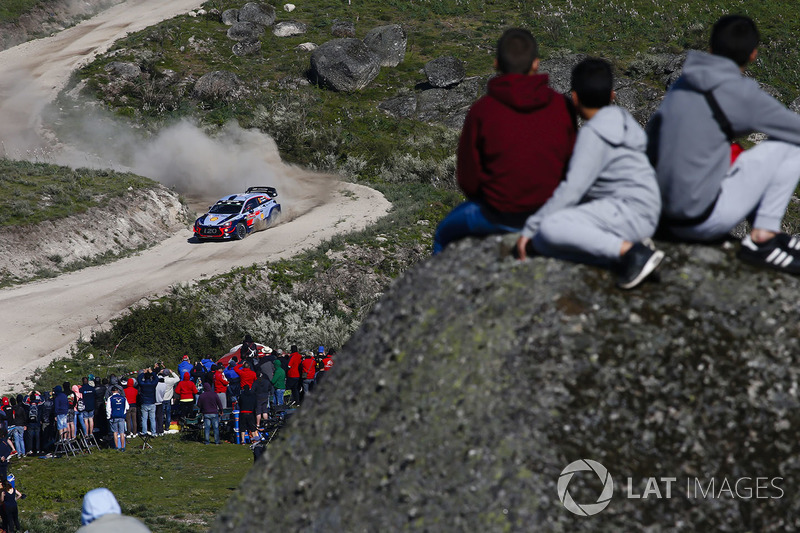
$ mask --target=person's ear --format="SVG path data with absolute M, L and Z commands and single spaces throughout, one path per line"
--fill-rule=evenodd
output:
M 537 73 L 539 69 L 540 64 L 540 60 L 541 59 L 537 58 L 533 60 L 529 74 L 532 75 Z
M 610 100 L 612 103 L 616 101 L 616 97 L 617 97 L 616 93 L 613 89 L 611 92 Z
M 751 53 L 748 58 L 748 63 L 754 63 L 758 55 L 758 50 L 756 47 Z
M 576 109 L 577 108 L 581 105 L 580 104 L 579 99 L 576 90 L 575 92 L 574 90 L 570 92 L 572 102 Z
M 498 71 L 499 67 L 499 64 L 497 58 L 495 58 L 493 62 L 493 67 L 495 71 Z

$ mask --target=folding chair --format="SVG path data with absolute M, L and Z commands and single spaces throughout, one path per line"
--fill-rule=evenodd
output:
M 140 434 L 140 436 L 142 440 L 142 445 L 141 449 L 143 450 L 147 448 L 152 449 L 153 449 L 152 445 L 150 443 L 152 436 L 150 433 L 142 433 L 144 434 Z

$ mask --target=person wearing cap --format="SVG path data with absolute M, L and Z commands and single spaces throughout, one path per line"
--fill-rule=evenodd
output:
M 106 411 L 109 421 L 110 428 L 113 435 L 115 445 L 118 450 L 125 451 L 126 441 L 126 415 L 129 409 L 129 405 L 125 396 L 121 392 L 120 385 L 116 385 L 111 387 L 112 393 L 106 401 Z
M 158 385 L 163 388 L 162 404 L 164 420 L 164 428 L 169 429 L 172 417 L 172 405 L 174 394 L 174 389 L 180 380 L 180 379 L 176 373 L 169 369 L 163 369 L 161 372 L 163 382 Z
M 200 412 L 203 416 L 204 434 L 204 444 L 209 444 L 210 430 L 213 427 L 215 442 L 216 446 L 220 444 L 219 433 L 219 420 L 223 410 L 223 406 L 219 397 L 214 390 L 213 384 L 207 381 L 203 387 L 203 392 L 197 397 L 197 404 Z
M 300 404 L 301 371 L 302 355 L 300 354 L 296 345 L 292 345 L 287 368 L 286 369 L 286 388 L 291 389 L 292 399 L 292 403 L 296 405 Z
M 113 531 L 115 533 L 150 533 L 150 529 L 136 518 L 122 515 L 120 506 L 112 492 L 106 488 L 98 488 L 87 492 L 83 499 L 81 518 L 82 527 L 76 533 L 96 533 Z
M 315 382 L 316 372 L 316 361 L 312 351 L 308 351 L 302 360 L 301 365 L 301 373 L 304 395 L 308 395 L 313 390 Z
M 227 394 L 229 382 L 224 373 L 216 364 L 212 364 L 210 374 L 213 385 L 213 390 L 218 396 L 223 409 L 227 409 Z

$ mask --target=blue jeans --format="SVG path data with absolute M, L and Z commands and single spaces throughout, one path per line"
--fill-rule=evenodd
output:
M 140 406 L 141 416 L 141 420 L 140 433 L 148 433 L 148 421 L 149 423 L 149 429 L 151 433 L 155 434 L 156 432 L 155 418 L 156 408 L 155 404 L 144 404 Z
M 204 414 L 204 428 L 205 444 L 209 444 L 210 429 L 213 425 L 215 444 L 219 444 L 219 415 L 215 413 L 213 414 Z
M 24 434 L 24 426 L 11 426 L 9 429 L 10 434 L 9 436 L 13 438 L 15 447 L 17 451 L 19 456 L 25 455 Z
M 453 209 L 438 225 L 434 236 L 433 253 L 435 255 L 441 252 L 446 246 L 452 242 L 468 236 L 482 236 L 494 234 L 519 232 L 522 228 L 495 223 L 487 219 L 481 210 L 481 205 L 473 201 L 465 201 Z
M 275 395 L 276 405 L 283 405 L 284 403 L 284 399 L 285 389 L 276 389 L 275 391 Z

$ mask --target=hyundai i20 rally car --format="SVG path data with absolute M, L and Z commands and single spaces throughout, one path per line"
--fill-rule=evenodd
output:
M 244 194 L 236 194 L 224 197 L 211 206 L 208 212 L 197 219 L 194 225 L 194 233 L 198 241 L 232 239 L 242 239 L 252 232 L 265 229 L 276 222 L 281 212 L 281 206 L 276 202 L 275 198 L 278 194 L 275 188 L 263 186 L 248 188 Z

